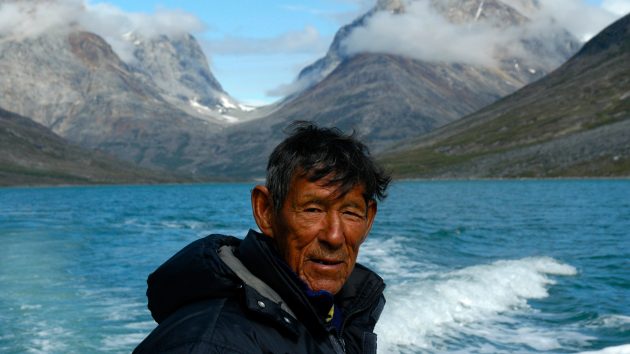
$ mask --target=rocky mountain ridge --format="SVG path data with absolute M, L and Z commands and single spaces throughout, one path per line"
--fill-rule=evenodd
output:
M 521 44 L 528 54 L 521 58 L 507 56 L 499 59 L 494 66 L 472 65 L 454 62 L 418 60 L 400 55 L 367 52 L 349 55 L 344 42 L 357 30 L 368 26 L 375 16 L 405 16 L 409 2 L 393 1 L 381 1 L 373 10 L 339 30 L 326 56 L 302 71 L 300 77 L 310 82 L 304 90 L 290 97 L 280 108 L 269 115 L 254 122 L 248 122 L 227 128 L 221 144 L 229 147 L 221 158 L 204 163 L 204 170 L 243 176 L 262 176 L 266 156 L 283 137 L 283 130 L 293 120 L 312 120 L 326 126 L 336 126 L 347 131 L 355 130 L 359 137 L 366 141 L 374 152 L 379 152 L 390 144 L 425 133 L 467 115 L 531 82 L 540 78 L 564 61 L 577 50 L 578 44 L 570 34 L 562 29 L 539 36 L 526 37 Z M 445 3 L 436 0 L 431 3 L 453 18 L 469 21 L 497 21 L 500 15 L 504 26 L 514 26 L 527 22 L 527 17 L 502 1 L 461 0 Z M 536 63 L 528 60 L 534 57 L 540 57 Z
M 321 124 L 355 132 L 377 153 L 400 141 L 433 131 L 507 95 L 529 82 L 538 80 L 578 49 L 576 40 L 564 29 L 552 27 L 548 32 L 520 32 L 519 50 L 498 46 L 493 66 L 451 61 L 425 60 L 403 55 L 368 51 L 352 53 L 347 44 L 356 31 L 372 26 L 375 18 L 409 19 L 415 1 L 381 0 L 371 11 L 339 30 L 326 56 L 302 72 L 301 78 L 309 77 L 304 88 L 277 106 L 263 108 L 251 113 L 230 98 L 209 70 L 205 56 L 193 36 L 155 36 L 150 38 L 131 32 L 124 37 L 134 48 L 133 59 L 124 61 L 101 36 L 76 28 L 49 32 L 33 38 L 0 38 L 0 72 L 8 73 L 0 78 L 0 105 L 40 122 L 62 136 L 85 147 L 102 150 L 142 166 L 207 177 L 236 178 L 257 178 L 262 176 L 267 157 L 272 148 L 284 137 L 283 131 L 293 120 L 312 120 Z M 497 28 L 509 32 L 529 23 L 528 15 L 538 7 L 537 0 L 426 0 L 432 7 L 432 16 L 441 16 L 457 27 L 479 22 L 486 28 Z M 243 118 L 260 118 L 247 122 Z
M 578 50 L 579 44 L 573 36 L 562 28 L 555 28 L 553 33 L 524 34 L 521 40 L 530 53 L 526 58 L 500 56 L 498 59 L 505 77 L 511 79 L 511 85 L 515 87 L 521 87 L 525 84 L 540 78 L 562 63 Z M 530 20 L 528 16 L 540 9 L 539 0 L 429 0 L 430 9 L 453 24 L 461 25 L 479 22 L 486 23 L 494 27 L 505 29 L 512 27 L 526 25 Z M 325 56 L 302 70 L 297 77 L 295 86 L 301 91 L 307 89 L 320 82 L 334 70 L 341 62 L 350 58 L 352 54 L 348 53 L 345 43 L 356 29 L 366 26 L 375 16 L 385 13 L 396 15 L 403 15 L 408 12 L 407 8 L 415 3 L 420 3 L 420 0 L 379 0 L 375 7 L 349 24 L 341 27 L 336 34 L 330 47 Z M 532 58 L 545 61 L 543 65 L 537 64 Z M 546 46 L 544 41 L 549 41 Z
M 134 58 L 128 64 L 134 72 L 146 77 L 147 81 L 152 81 L 157 87 L 161 96 L 168 102 L 187 113 L 213 123 L 224 124 L 238 123 L 240 119 L 234 116 L 240 116 L 243 111 L 248 111 L 254 109 L 240 104 L 226 93 L 220 84 L 210 71 L 207 59 L 196 39 L 190 34 L 175 36 L 160 35 L 153 38 L 146 38 L 139 34 L 133 33 L 126 33 L 124 38 L 134 45 L 135 49 L 133 54 Z
M 36 22 L 48 11 L 85 11 L 85 6 L 56 0 L 44 1 L 3 1 L 0 9 L 17 13 L 25 22 L 23 26 L 0 32 L 0 106 L 32 119 L 72 142 L 88 148 L 102 150 L 144 167 L 176 170 L 194 174 L 196 162 L 207 158 L 206 152 L 214 138 L 227 126 L 255 116 L 250 107 L 240 105 L 226 93 L 211 72 L 206 58 L 195 38 L 188 34 L 152 35 L 130 32 L 119 39 L 133 51 L 122 56 L 100 35 L 85 30 L 79 21 L 57 18 L 45 23 Z
M 489 106 L 474 114 L 439 129 L 423 137 L 402 143 L 382 156 L 382 161 L 400 177 L 447 178 L 513 177 L 605 177 L 630 175 L 630 82 L 630 15 L 627 15 L 604 30 L 590 41 L 570 60 L 548 76 Z
M 159 88 L 142 75 L 137 75 L 130 66 L 121 60 L 104 39 L 93 33 L 73 30 L 69 31 L 52 31 L 35 38 L 26 38 L 21 41 L 7 40 L 0 41 L 0 71 L 4 73 L 0 78 L 0 106 L 24 116 L 30 117 L 65 138 L 86 147 L 108 151 L 123 159 L 147 167 L 162 168 L 185 164 L 181 151 L 193 144 L 203 144 L 208 138 L 222 129 L 223 125 L 188 114 L 166 101 L 162 96 Z M 191 151 L 189 158 L 200 155 L 200 150 L 196 148 Z

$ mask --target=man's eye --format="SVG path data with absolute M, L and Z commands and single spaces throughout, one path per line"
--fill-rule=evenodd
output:
M 318 208 L 308 208 L 304 209 L 305 212 L 314 213 L 319 212 L 322 210 Z
M 356 212 L 350 211 L 344 211 L 343 214 L 351 217 L 356 218 L 362 219 L 364 218 L 363 215 L 360 214 Z

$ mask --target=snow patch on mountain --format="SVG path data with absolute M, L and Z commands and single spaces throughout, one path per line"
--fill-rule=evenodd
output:
M 484 3 L 486 2 L 482 1 L 480 3 L 476 14 L 475 17 L 474 21 L 476 22 L 478 21 L 481 14 L 483 10 Z

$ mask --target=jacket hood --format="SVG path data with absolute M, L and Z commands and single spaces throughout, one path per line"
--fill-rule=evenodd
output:
M 211 235 L 193 242 L 181 250 L 163 264 L 149 276 L 147 281 L 148 285 L 147 293 L 148 301 L 148 307 L 155 322 L 160 323 L 179 308 L 203 299 L 226 296 L 235 292 L 240 284 L 239 278 L 222 262 L 217 252 L 221 246 L 230 246 L 237 247 L 242 241 L 236 237 L 220 235 Z

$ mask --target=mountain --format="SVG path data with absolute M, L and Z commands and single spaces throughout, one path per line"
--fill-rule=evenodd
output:
M 72 144 L 55 134 L 47 128 L 31 120 L 0 108 L 0 186 L 15 185 L 89 184 L 132 183 L 160 183 L 182 181 L 186 180 L 166 173 L 140 169 L 130 164 L 121 162 L 101 153 L 91 152 Z
M 187 171 L 193 171 L 195 160 L 205 158 L 204 150 L 213 137 L 222 130 L 226 122 L 206 116 L 202 117 L 185 112 L 172 102 L 172 97 L 164 94 L 168 79 L 150 75 L 157 67 L 146 64 L 144 73 L 122 61 L 105 40 L 96 34 L 73 28 L 65 29 L 50 30 L 38 37 L 6 37 L 0 38 L 0 106 L 24 116 L 30 117 L 70 141 L 92 149 L 100 149 L 145 167 Z M 187 77 L 196 75 L 179 70 L 171 73 L 179 77 L 170 81 L 175 88 L 174 93 L 186 98 L 183 93 Z M 192 92 L 195 85 L 203 86 L 202 80 L 213 81 L 207 74 L 203 79 L 189 80 L 188 93 Z M 190 70 L 195 71 L 195 65 L 189 64 Z M 167 66 L 173 63 L 165 60 L 163 65 Z M 151 57 L 145 50 L 145 57 Z M 179 80 L 182 84 L 175 84 Z
M 349 24 L 341 27 L 335 35 L 332 43 L 328 51 L 324 57 L 317 60 L 317 61 L 301 70 L 297 78 L 295 85 L 299 92 L 310 87 L 321 81 L 333 71 L 344 59 L 348 59 L 349 56 L 344 52 L 342 44 L 356 28 L 363 27 L 371 17 L 380 12 L 385 12 L 400 13 L 404 12 L 405 6 L 401 0 L 378 0 L 376 5 L 370 11 L 356 19 Z
M 630 42 L 630 14 L 605 29 L 590 41 L 570 60 L 548 76 L 483 109 L 478 112 L 417 139 L 404 142 L 381 157 L 382 161 L 399 177 L 458 178 L 503 177 L 608 176 L 630 176 Z
M 131 32 L 117 37 L 106 31 L 107 38 L 114 46 L 98 34 L 85 30 L 85 26 L 99 30 L 99 24 L 91 25 L 80 21 L 82 11 L 87 11 L 83 3 L 54 0 L 32 0 L 19 2 L 0 0 L 0 10 L 3 16 L 14 16 L 20 18 L 21 26 L 3 28 L 0 37 L 0 107 L 32 119 L 66 139 L 89 149 L 99 149 L 144 167 L 170 170 L 195 174 L 197 162 L 207 159 L 217 137 L 225 127 L 257 116 L 258 112 L 239 104 L 225 92 L 210 70 L 205 56 L 194 36 L 185 33 L 157 34 L 145 31 Z M 41 20 L 46 12 L 73 14 L 66 20 L 55 17 L 48 21 Z
M 336 126 L 346 131 L 354 131 L 377 153 L 392 144 L 427 132 L 463 117 L 535 80 L 539 79 L 568 59 L 578 49 L 578 43 L 566 30 L 551 26 L 545 31 L 528 31 L 524 29 L 519 33 L 518 52 L 498 47 L 492 65 L 473 64 L 455 61 L 422 60 L 403 55 L 386 54 L 377 52 L 348 52 L 348 41 L 352 34 L 373 25 L 372 21 L 390 19 L 394 28 L 398 19 L 408 21 L 413 18 L 409 8 L 413 2 L 381 0 L 371 11 L 339 30 L 326 56 L 301 71 L 296 84 L 301 90 L 287 98 L 279 108 L 264 118 L 226 128 L 225 135 L 218 140 L 224 153 L 220 158 L 202 163 L 199 169 L 237 175 L 262 176 L 267 155 L 284 136 L 283 130 L 293 120 L 311 120 L 327 126 Z M 464 30 L 469 23 L 480 22 L 498 32 L 518 31 L 531 20 L 517 9 L 532 11 L 538 7 L 536 0 L 519 0 L 516 8 L 506 2 L 495 0 L 434 0 L 430 2 L 433 14 L 452 24 L 464 24 Z
M 577 40 L 563 28 L 548 25 L 547 32 L 524 28 L 532 20 L 527 16 L 533 16 L 540 8 L 539 0 L 430 0 L 428 10 L 446 19 L 449 24 L 464 26 L 481 23 L 507 31 L 523 26 L 522 31 L 517 39 L 526 51 L 515 57 L 508 50 L 501 53 L 495 53 L 500 65 L 493 67 L 486 65 L 486 69 L 500 69 L 490 73 L 481 73 L 481 75 L 494 75 L 496 80 L 502 85 L 493 89 L 502 91 L 494 94 L 501 96 L 506 92 L 512 92 L 523 85 L 538 79 L 558 66 L 576 52 L 579 47 Z M 395 0 L 379 0 L 374 8 L 348 25 L 342 27 L 337 33 L 325 57 L 306 67 L 298 74 L 296 88 L 309 88 L 321 82 L 341 63 L 352 58 L 355 54 L 348 52 L 347 43 L 354 31 L 368 25 L 377 17 L 387 13 L 392 14 L 392 23 L 399 17 L 409 15 L 408 7 L 423 2 L 416 0 L 407 1 Z M 439 75 L 445 70 L 459 69 L 461 62 L 452 62 L 435 72 Z M 404 29 L 401 29 L 401 36 L 405 36 Z M 419 17 L 417 21 L 428 20 Z M 477 52 L 485 48 L 476 48 Z
M 207 59 L 195 38 L 189 34 L 183 34 L 175 36 L 159 35 L 149 38 L 133 32 L 124 35 L 124 39 L 134 45 L 133 59 L 129 63 L 131 69 L 135 72 L 145 76 L 146 80 L 151 81 L 156 85 L 162 98 L 189 114 L 212 122 L 225 123 L 237 123 L 240 119 L 232 115 L 240 116 L 243 112 L 251 109 L 240 104 L 230 97 L 225 91 L 210 71 Z

